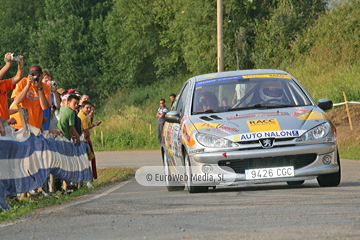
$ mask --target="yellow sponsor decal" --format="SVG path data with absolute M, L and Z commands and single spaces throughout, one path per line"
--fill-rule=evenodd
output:
M 300 120 L 309 120 L 324 119 L 328 119 L 327 115 L 324 114 L 320 112 L 316 111 L 312 111 L 312 112 L 309 113 L 309 112 L 299 115 L 296 117 Z
M 210 74 L 203 77 L 207 78 L 212 78 L 217 76 L 219 74 Z
M 205 123 L 201 122 L 199 123 L 195 123 L 193 126 L 195 127 L 194 130 L 192 127 L 191 129 L 189 128 L 190 131 L 194 131 L 195 129 L 196 128 L 197 129 L 215 128 L 219 128 L 217 127 L 221 126 L 221 124 L 211 123 Z
M 287 75 L 283 74 L 262 74 L 258 75 L 247 75 L 243 76 L 244 79 L 253 78 L 278 78 L 291 79 L 291 77 Z
M 257 120 L 251 120 L 247 121 L 247 124 L 249 128 L 250 132 L 257 132 L 270 131 L 274 131 L 281 130 L 278 122 L 277 119 L 261 119 Z

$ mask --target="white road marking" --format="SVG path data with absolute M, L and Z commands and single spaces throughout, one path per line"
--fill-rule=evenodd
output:
M 104 192 L 100 194 L 98 194 L 90 198 L 79 201 L 73 202 L 75 203 L 70 203 L 59 206 L 53 207 L 51 207 L 40 212 L 42 214 L 46 214 L 65 209 L 66 208 L 71 207 L 82 204 L 87 202 L 94 201 L 94 200 L 107 195 L 113 192 L 122 187 L 133 180 L 134 179 L 126 181 L 120 183 L 119 185 L 115 186 Z M 25 217 L 11 222 L 0 224 L 0 228 L 1 228 L 13 225 L 18 223 L 23 222 L 27 220 L 27 217 Z

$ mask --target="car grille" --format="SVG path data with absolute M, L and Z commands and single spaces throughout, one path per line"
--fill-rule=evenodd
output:
M 317 154 L 302 154 L 300 155 L 295 155 L 279 156 L 273 157 L 257 158 L 253 158 L 233 160 L 222 160 L 217 163 L 220 167 L 224 166 L 232 168 L 236 173 L 240 173 L 245 174 L 245 169 L 268 168 L 275 167 L 294 166 L 294 169 L 298 169 L 308 165 L 312 163 L 316 160 Z

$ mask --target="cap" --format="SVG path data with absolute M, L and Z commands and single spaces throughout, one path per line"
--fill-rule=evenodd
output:
M 66 93 L 66 90 L 62 88 L 58 88 L 60 89 L 57 89 L 57 91 L 60 95 L 64 93 L 65 91 Z
M 37 65 L 34 65 L 30 67 L 29 74 L 37 73 L 38 74 L 42 74 L 42 71 L 41 67 Z
M 67 98 L 71 95 L 67 94 L 63 96 L 62 99 L 63 100 L 67 100 Z
M 80 93 L 75 89 L 69 89 L 67 92 L 67 94 L 79 96 L 77 97 L 80 97 Z

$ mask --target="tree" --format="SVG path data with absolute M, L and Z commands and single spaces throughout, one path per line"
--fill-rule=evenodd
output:
M 53 71 L 55 78 L 59 85 L 65 88 L 75 88 L 81 93 L 88 94 L 93 102 L 98 102 L 99 98 L 105 97 L 101 88 L 99 88 L 103 73 L 101 67 L 101 63 L 103 46 L 105 37 L 102 28 L 101 20 L 105 17 L 112 6 L 110 1 L 106 0 L 75 0 L 71 1 L 63 0 L 46 0 L 44 9 L 45 15 L 43 20 L 38 22 L 38 27 L 41 31 L 33 33 L 31 37 L 32 60 L 39 63 L 44 68 L 48 68 Z

